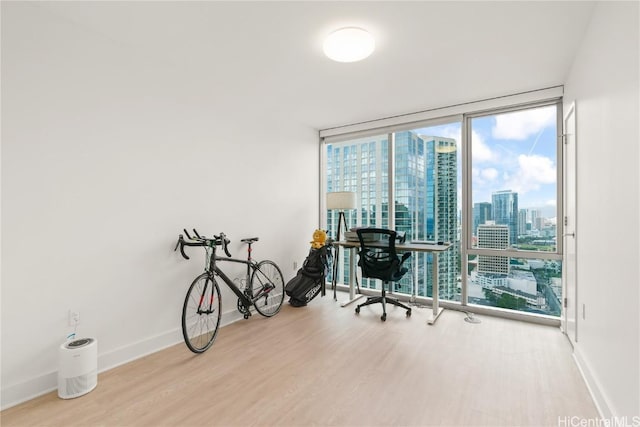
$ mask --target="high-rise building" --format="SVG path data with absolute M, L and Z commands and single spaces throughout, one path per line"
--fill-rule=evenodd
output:
M 503 190 L 492 193 L 492 212 L 494 223 L 501 225 L 507 225 L 509 229 L 509 236 L 510 244 L 513 244 L 517 243 L 518 230 L 518 194 L 509 190 Z
M 407 239 L 441 241 L 456 243 L 458 227 L 457 220 L 457 147 L 455 139 L 419 135 L 410 131 L 395 133 L 395 198 L 396 208 L 395 229 L 406 233 Z M 414 279 L 417 295 L 424 296 L 431 295 L 432 283 L 432 267 L 431 254 L 423 253 L 414 253 L 408 261 L 411 272 L 396 285 L 397 291 L 409 293 Z M 439 295 L 444 299 L 454 299 L 457 292 L 457 265 L 458 247 L 454 244 L 450 250 L 440 255 L 438 259 Z
M 459 248 L 457 244 L 458 235 L 457 202 L 457 145 L 455 139 L 429 136 L 421 136 L 427 146 L 427 184 L 426 188 L 427 200 L 427 209 L 426 220 L 427 235 L 433 235 L 433 240 L 453 243 L 451 248 L 444 253 L 438 255 L 438 278 L 439 294 L 441 298 L 451 300 L 456 299 L 457 291 L 457 280 Z M 429 283 L 431 280 L 431 274 L 429 274 Z
M 527 209 L 521 209 L 519 210 L 518 219 L 518 236 L 526 235 L 527 231 Z M 514 242 L 512 243 L 516 243 L 518 242 Z
M 327 145 L 326 187 L 328 192 L 341 191 L 352 191 L 357 193 L 358 209 L 345 211 L 347 227 L 364 226 L 389 227 L 388 206 L 388 147 L 387 134 L 368 137 Z M 349 251 L 342 250 L 340 254 L 341 262 L 339 262 L 338 281 L 347 285 L 353 279 L 349 273 L 350 269 L 350 260 Z M 327 210 L 327 229 L 330 237 L 335 238 L 337 234 L 338 210 Z M 364 279 L 361 285 L 365 287 L 376 287 L 376 282 L 369 279 Z M 329 281 L 333 272 L 329 271 Z
M 479 225 L 483 224 L 487 221 L 492 219 L 492 207 L 491 203 L 485 202 L 481 202 L 473 204 L 473 228 L 472 232 L 474 236 L 477 236 L 477 229 Z
M 534 209 L 530 209 L 529 212 L 530 221 L 533 229 L 540 230 L 539 226 L 538 228 L 539 223 L 538 219 L 542 217 L 541 212 L 540 210 Z
M 492 221 L 478 226 L 478 248 L 489 249 L 507 249 L 510 243 L 509 238 L 510 231 L 508 226 L 495 224 Z M 493 275 L 497 274 L 506 276 L 509 272 L 509 258 L 505 256 L 490 256 L 478 255 L 478 273 Z

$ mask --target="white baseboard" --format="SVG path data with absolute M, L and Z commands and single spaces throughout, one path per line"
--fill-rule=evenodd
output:
M 98 355 L 98 372 L 102 373 L 116 367 L 159 351 L 183 341 L 181 328 L 176 328 L 103 353 Z M 0 399 L 0 410 L 4 410 L 47 393 L 57 390 L 57 369 L 16 384 L 2 387 Z M 221 321 L 221 328 L 243 318 L 236 308 L 223 313 Z
M 617 415 L 610 404 L 603 392 L 603 389 L 593 372 L 589 364 L 580 351 L 580 347 L 576 346 L 573 353 L 574 360 L 585 382 L 596 407 L 601 418 L 604 419 L 610 420 Z
M 0 409 L 4 410 L 8 408 L 50 392 L 57 389 L 57 370 L 28 380 L 20 383 L 2 388 Z

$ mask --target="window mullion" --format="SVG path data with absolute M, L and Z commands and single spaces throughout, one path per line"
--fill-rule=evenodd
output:
M 473 219 L 472 206 L 471 183 L 471 144 L 469 118 L 463 115 L 461 135 L 461 145 L 460 150 L 462 158 L 462 190 L 461 200 L 462 206 L 461 210 L 462 214 L 461 223 L 462 229 L 460 235 L 461 239 L 460 246 L 461 268 L 461 304 L 464 306 L 468 305 L 468 273 L 468 250 L 471 246 L 472 238 Z
M 389 133 L 387 138 L 388 142 L 388 178 L 387 182 L 388 186 L 388 224 L 390 229 L 395 229 L 395 133 Z

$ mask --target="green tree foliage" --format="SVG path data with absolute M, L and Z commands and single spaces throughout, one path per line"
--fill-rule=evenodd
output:
M 526 308 L 526 303 L 525 299 L 515 297 L 507 293 L 501 295 L 496 304 L 497 307 L 517 310 L 521 310 Z

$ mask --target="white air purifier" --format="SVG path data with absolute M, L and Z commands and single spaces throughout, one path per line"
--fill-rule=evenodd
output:
M 69 399 L 81 396 L 93 390 L 97 385 L 97 340 L 93 338 L 81 338 L 66 342 L 61 345 L 59 349 L 58 394 L 61 399 Z

